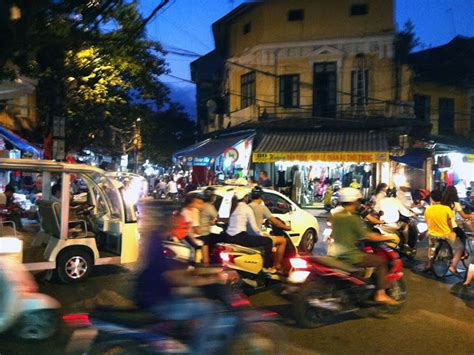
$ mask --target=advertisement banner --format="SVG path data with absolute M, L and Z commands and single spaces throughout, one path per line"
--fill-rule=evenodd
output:
M 384 162 L 389 162 L 389 152 L 273 152 L 271 153 L 253 153 L 252 160 L 255 163 L 273 163 L 279 161 L 293 161 L 310 162 L 314 161 L 335 162 L 365 162 L 369 163 Z

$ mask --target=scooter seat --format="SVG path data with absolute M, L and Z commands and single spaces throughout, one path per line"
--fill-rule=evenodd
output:
M 313 256 L 309 259 L 321 265 L 340 270 L 351 273 L 356 273 L 360 272 L 364 270 L 363 268 L 358 268 L 350 264 L 344 262 L 336 258 L 328 256 Z
M 128 326 L 137 326 L 137 327 L 149 325 L 157 323 L 160 320 L 158 315 L 151 312 L 141 310 L 137 308 L 122 309 L 118 309 L 106 307 L 101 307 L 103 308 L 98 308 L 90 314 L 90 318 Z

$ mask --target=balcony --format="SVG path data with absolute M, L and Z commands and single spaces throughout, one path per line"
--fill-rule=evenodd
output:
M 311 105 L 301 106 L 294 108 L 287 108 L 279 106 L 257 106 L 257 116 L 260 121 L 295 118 L 331 118 L 347 120 L 355 120 L 378 119 L 382 118 L 389 119 L 415 119 L 413 104 L 388 101 L 379 101 L 366 104 L 367 105 L 341 104 L 315 108 Z

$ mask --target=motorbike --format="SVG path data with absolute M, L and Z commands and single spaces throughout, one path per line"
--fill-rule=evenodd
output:
M 284 259 L 283 273 L 271 274 L 264 272 L 263 267 L 263 248 L 253 247 L 252 248 L 230 243 L 217 243 L 211 252 L 211 258 L 213 262 L 220 264 L 228 269 L 238 272 L 241 277 L 241 283 L 255 289 L 263 288 L 267 286 L 271 280 L 278 281 L 284 281 L 291 268 L 289 259 L 299 255 L 297 249 L 286 231 L 277 228 L 271 225 L 268 220 L 264 224 L 267 233 L 282 236 L 287 240 L 287 246 Z M 168 256 L 177 260 L 198 264 L 201 262 L 201 253 L 199 249 L 195 249 L 183 240 L 179 241 L 174 239 L 169 241 L 164 242 L 165 249 Z M 226 228 L 224 224 L 211 227 L 212 234 L 221 235 Z
M 193 350 L 190 346 L 190 329 L 194 325 L 192 321 L 172 321 L 160 319 L 159 315 L 139 309 L 123 309 L 101 308 L 89 314 L 68 314 L 63 317 L 66 324 L 74 330 L 67 346 L 67 353 L 100 354 L 111 352 L 141 354 L 192 354 Z M 277 313 L 265 311 L 257 311 L 250 308 L 250 303 L 245 295 L 229 284 L 202 286 L 203 293 L 209 298 L 218 298 L 223 308 L 219 312 L 220 335 L 217 341 L 221 352 L 232 350 L 234 353 L 285 354 L 284 336 L 278 325 L 273 322 L 278 320 Z
M 373 268 L 359 268 L 330 256 L 312 256 L 289 259 L 293 268 L 288 278 L 285 293 L 290 297 L 292 305 L 292 312 L 299 325 L 306 328 L 314 328 L 328 323 L 340 314 L 356 312 L 363 308 L 368 308 L 377 306 L 373 299 L 376 290 L 375 285 L 375 276 Z M 364 252 L 377 254 L 389 262 L 389 272 L 387 279 L 390 285 L 387 292 L 391 297 L 400 302 L 406 301 L 407 293 L 402 271 L 403 264 L 397 252 L 382 243 L 367 243 L 364 248 Z
M 56 300 L 49 296 L 38 292 L 36 283 L 30 273 L 25 269 L 21 263 L 8 256 L 0 256 L 0 289 L 2 295 L 0 305 L 0 333 L 3 334 L 9 332 L 21 340 L 32 341 L 42 341 L 50 338 L 58 331 L 60 318 L 58 312 L 60 305 Z M 3 250 L 6 245 L 22 241 L 6 237 L 1 237 L 0 242 Z

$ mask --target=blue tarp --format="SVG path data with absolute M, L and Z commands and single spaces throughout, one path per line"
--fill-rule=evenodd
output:
M 427 157 L 431 156 L 431 152 L 425 149 L 412 149 L 402 156 L 390 156 L 390 159 L 397 162 L 405 164 L 414 168 L 423 169 L 424 165 L 424 161 L 425 161 Z
M 38 148 L 1 125 L 0 126 L 0 134 L 4 139 L 8 141 L 20 150 L 28 153 L 34 156 L 41 158 L 42 156 L 42 150 Z

